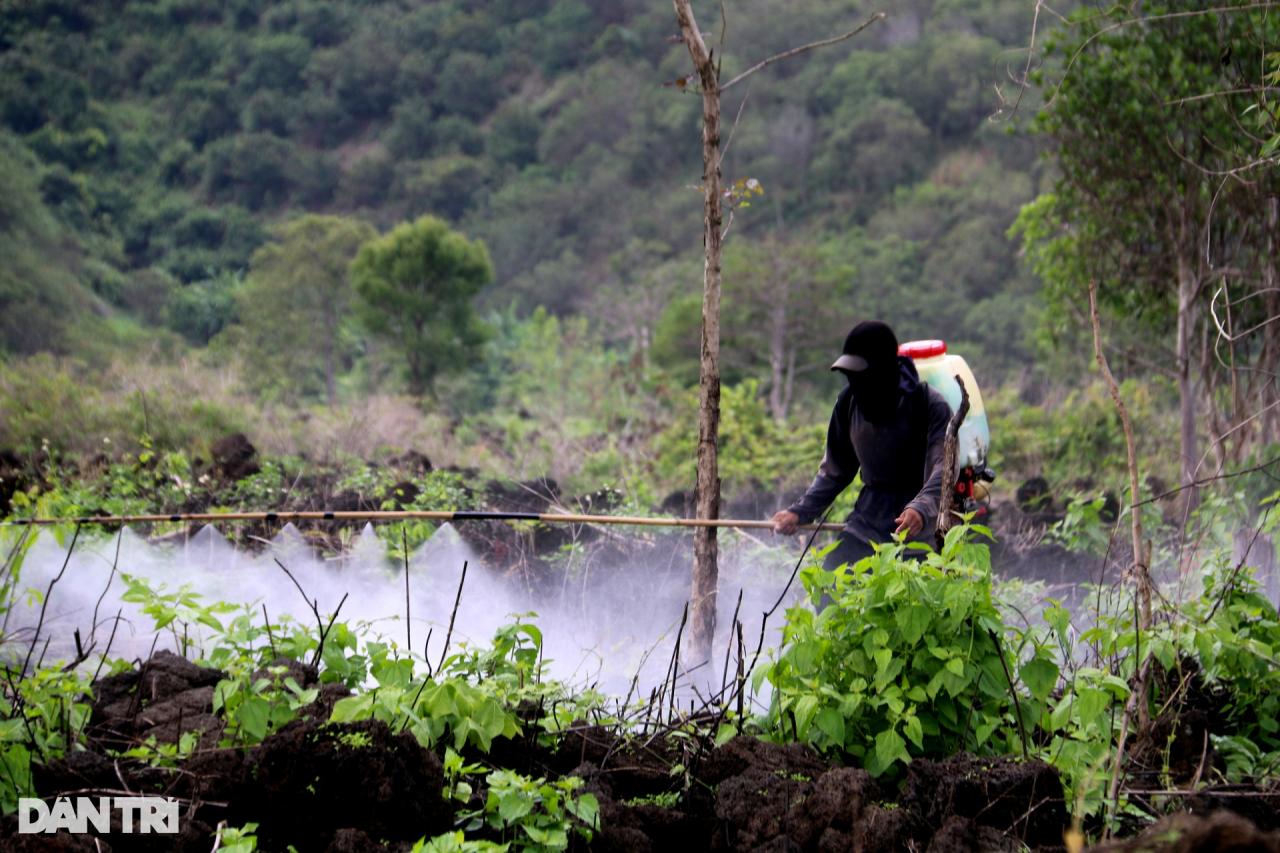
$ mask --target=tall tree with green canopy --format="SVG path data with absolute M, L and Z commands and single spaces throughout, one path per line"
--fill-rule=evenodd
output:
M 252 365 L 262 387 L 292 393 L 306 393 L 322 381 L 326 400 L 331 407 L 336 401 L 336 376 L 354 345 L 348 323 L 353 293 L 348 269 L 361 246 L 376 236 L 376 231 L 366 223 L 353 219 L 320 215 L 306 215 L 281 225 L 275 232 L 275 239 L 258 249 L 251 257 L 249 275 L 236 296 L 240 327 L 230 333 Z
M 1034 125 L 1056 143 L 1052 156 L 1061 173 L 1053 192 L 1024 209 L 1019 225 L 1038 273 L 1045 279 L 1053 318 L 1081 317 L 1089 282 L 1097 281 L 1100 300 L 1135 343 L 1155 344 L 1157 351 L 1142 353 L 1148 366 L 1171 365 L 1180 401 L 1180 466 L 1183 483 L 1192 484 L 1202 472 L 1198 426 L 1209 421 L 1220 461 L 1224 432 L 1232 428 L 1213 424 L 1221 413 L 1210 396 L 1229 353 L 1216 345 L 1210 305 L 1224 289 L 1232 300 L 1248 291 L 1258 297 L 1234 310 L 1263 314 L 1267 297 L 1259 283 L 1274 277 L 1274 221 L 1268 213 L 1280 191 L 1280 170 L 1248 168 L 1259 148 L 1243 120 L 1258 101 L 1266 52 L 1280 41 L 1280 19 L 1272 12 L 1238 0 L 1210 10 L 1189 0 L 1145 3 L 1100 14 L 1092 8 L 1079 11 L 1048 45 L 1049 56 L 1059 58 L 1060 82 L 1041 74 L 1045 104 Z M 1273 376 L 1280 345 L 1273 322 L 1252 342 L 1229 341 L 1235 358 L 1261 359 L 1265 376 Z M 1274 381 L 1257 390 L 1276 400 Z
M 480 240 L 471 241 L 436 217 L 426 216 L 402 225 L 362 246 L 352 266 L 352 277 L 362 301 L 361 315 L 369 330 L 397 345 L 405 357 L 409 390 L 415 394 L 427 393 L 437 375 L 455 369 L 476 351 L 485 338 L 483 328 L 471 304 L 472 297 L 495 277 L 487 248 Z

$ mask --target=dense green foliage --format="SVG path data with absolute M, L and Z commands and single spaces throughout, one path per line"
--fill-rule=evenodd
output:
M 471 509 L 475 476 L 551 477 L 571 496 L 611 487 L 644 513 L 692 485 L 699 314 L 698 98 L 669 82 L 689 69 L 667 4 L 632 0 L 441 0 L 437 2 L 32 0 L 0 9 L 0 449 L 18 451 L 13 512 L 40 515 L 278 508 L 301 480 L 382 508 Z M 1074 551 L 1126 561 L 1097 489 L 1119 484 L 1127 461 L 1118 413 L 1091 366 L 1085 287 L 1098 283 L 1108 349 L 1135 426 L 1153 568 L 1177 567 L 1154 623 L 1139 630 L 1127 580 L 1070 602 L 1010 600 L 1033 586 L 993 582 L 989 554 L 962 526 L 920 560 L 896 542 L 842 574 L 804 568 L 805 601 L 788 611 L 780 646 L 754 680 L 772 691 L 759 719 L 724 708 L 714 732 L 686 717 L 667 734 L 702 746 L 744 732 L 806 744 L 892 781 L 913 758 L 967 752 L 1038 757 L 1061 771 L 1076 819 L 1118 816 L 1128 795 L 1108 796 L 1113 771 L 1139 759 L 1165 785 L 1182 710 L 1213 705 L 1192 784 L 1272 780 L 1280 763 L 1280 617 L 1237 555 L 1241 520 L 1254 519 L 1258 542 L 1278 534 L 1267 471 L 1206 490 L 1198 511 L 1157 498 L 1180 472 L 1171 446 L 1218 434 L 1204 457 L 1224 472 L 1280 438 L 1277 210 L 1276 16 L 1242 0 L 1211 11 L 1186 0 L 1071 9 L 1028 59 L 1033 6 L 1010 0 L 900 0 L 885 21 L 852 41 L 774 66 L 726 96 L 726 180 L 765 188 L 734 212 L 724 262 L 721 470 L 725 495 L 785 500 L 811 477 L 838 382 L 825 369 L 851 321 L 877 315 L 905 338 L 946 337 L 983 380 L 1001 483 L 1046 474 L 1065 516 L 1045 537 Z M 180 650 L 224 671 L 211 708 L 226 723 L 219 749 L 249 748 L 308 713 L 320 690 L 302 687 L 278 658 L 316 664 L 320 682 L 353 689 L 332 707 L 331 722 L 379 720 L 441 754 L 459 831 L 419 841 L 418 850 L 563 849 L 599 828 L 597 805 L 575 777 L 550 781 L 472 762 L 508 737 L 528 735 L 548 747 L 577 721 L 602 719 L 602 697 L 545 679 L 540 629 L 521 620 L 433 665 L 360 624 L 315 630 L 125 576 L 126 594 Z M 8 660 L 0 698 L 0 811 L 34 788 L 31 766 L 77 749 L 90 717 L 90 667 L 127 667 L 97 653 L 77 667 Z M 873 5 L 748 0 L 725 7 L 722 57 L 726 78 L 772 52 L 852 27 Z M 222 480 L 208 457 L 215 439 L 242 429 L 265 451 L 260 473 Z M 0 527 L 0 614 L 17 593 L 29 540 Z M 188 737 L 133 744 L 118 757 L 173 770 L 197 747 Z M 435 531 L 422 521 L 378 531 L 399 559 Z M 1119 753 L 1140 717 L 1163 718 L 1168 738 Z M 410 447 L 465 472 L 407 470 L 389 462 Z M 222 850 L 255 850 L 254 824 L 220 830 Z M 1021 67 L 1040 69 L 1015 97 L 1031 128 L 1004 121 Z M 569 577 L 580 551 L 576 540 L 548 563 Z M 780 548 L 753 558 L 772 582 Z M 663 791 L 645 805 L 678 803 L 686 789 Z M 625 727 L 655 707 L 617 708 Z M 705 25 L 719 9 L 699 0 Z
M 406 362 L 409 391 L 416 393 L 427 392 L 437 374 L 460 370 L 477 351 L 484 335 L 471 304 L 472 297 L 494 277 L 486 247 L 452 231 L 446 223 L 434 217 L 427 216 L 399 226 L 384 236 L 363 245 L 351 266 L 352 281 L 364 304 L 363 318 L 371 331 L 396 343 Z
M 349 367 L 356 344 L 347 318 L 354 301 L 347 270 L 360 247 L 375 236 L 374 230 L 363 222 L 329 216 L 307 215 L 282 224 L 271 241 L 254 252 L 246 279 L 236 291 L 236 322 L 221 341 L 245 360 L 247 380 L 251 387 L 293 399 L 309 397 L 322 390 L 330 406 L 336 401 L 336 378 Z
M 1169 763 L 1172 752 L 1212 750 L 1217 759 L 1202 766 L 1202 783 L 1265 781 L 1280 759 L 1275 658 L 1280 642 L 1280 615 L 1257 588 L 1250 569 L 1230 559 L 1230 532 L 1211 517 L 1230 508 L 1206 503 L 1196 524 L 1205 536 L 1205 563 L 1192 582 L 1203 587 L 1184 601 L 1166 603 L 1153 630 L 1138 632 L 1132 620 L 1132 594 L 1115 587 L 1073 610 L 1050 599 L 1030 623 L 1015 623 L 1017 588 L 993 584 L 986 547 L 969 538 L 981 528 L 956 528 L 941 551 L 910 560 L 902 543 L 887 546 L 845 575 L 810 565 L 804 571 L 806 599 L 788 612 L 782 643 L 754 680 L 771 684 L 769 710 L 758 718 L 713 715 L 680 720 L 672 737 L 710 742 L 746 730 L 783 742 L 799 741 L 892 780 L 916 757 L 940 757 L 963 749 L 983 755 L 1027 754 L 1057 767 L 1068 787 L 1068 803 L 1079 820 L 1124 806 L 1106 795 L 1135 671 L 1148 656 L 1158 674 L 1148 700 L 1152 720 L 1191 719 L 1209 698 L 1217 723 L 1187 747 L 1176 725 L 1147 751 L 1131 752 L 1126 760 Z M 356 691 L 332 706 L 331 723 L 379 719 L 443 755 L 446 800 L 456 803 L 457 833 L 422 841 L 423 849 L 479 849 L 481 839 L 498 838 L 518 849 L 564 849 L 571 835 L 589 838 L 601 819 L 594 800 L 573 777 L 548 781 L 477 763 L 499 740 L 525 734 L 551 746 L 586 720 L 633 725 L 653 710 L 646 701 L 605 714 L 603 697 L 546 678 L 540 629 L 522 620 L 500 628 L 487 646 L 463 645 L 436 667 L 378 635 L 372 625 L 336 623 L 319 632 L 286 619 L 267 625 L 254 607 L 205 601 L 188 589 L 167 590 L 126 576 L 127 597 L 188 655 L 227 673 L 213 691 L 213 712 L 227 722 L 219 749 L 251 747 L 308 711 L 320 691 L 300 688 L 280 659 L 318 664 L 321 684 L 339 683 Z M 31 763 L 53 760 L 80 744 L 89 718 L 91 674 L 131 666 L 96 654 L 78 668 L 50 661 L 21 678 L 11 677 L 0 697 L 0 807 L 11 812 L 18 796 L 32 791 Z M 193 735 L 171 743 L 142 742 L 120 749 L 119 759 L 173 770 L 198 750 Z M 13 531 L 0 531 L 4 553 L 18 556 L 6 577 L 18 579 L 25 547 Z M 673 790 L 662 801 L 676 803 L 689 792 Z
M 768 726 L 774 737 L 799 739 L 825 750 L 846 753 L 876 776 L 918 755 L 946 755 L 965 750 L 996 755 L 1017 752 L 1017 729 L 1013 724 L 1011 671 L 1017 664 L 1001 645 L 1006 628 L 992 598 L 985 548 L 965 543 L 966 528 L 956 527 L 943 551 L 918 562 L 907 557 L 901 544 L 886 548 L 843 573 L 808 567 L 804 580 L 811 604 L 831 603 L 817 612 L 804 605 L 789 610 L 782 651 L 772 666 L 757 673 L 758 683 L 767 678 L 774 691 Z M 1043 698 L 1054 680 L 1055 670 L 1036 692 Z
M 488 245 L 497 273 L 484 304 L 586 314 L 625 336 L 624 325 L 655 329 L 669 300 L 622 306 L 616 298 L 644 286 L 672 296 L 693 292 L 697 274 L 674 262 L 696 253 L 696 98 L 661 86 L 681 70 L 681 49 L 666 42 L 673 23 L 669 7 L 636 1 L 597 7 L 576 0 L 476 5 L 456 0 L 422 6 L 294 0 L 286 3 L 127 2 L 110 7 L 39 1 L 7 7 L 0 19 L 0 113 L 13 157 L 52 216 L 81 245 L 87 263 L 51 263 L 69 299 L 101 298 L 103 310 L 172 328 L 200 343 L 247 307 L 231 295 L 273 222 L 307 211 L 359 216 L 382 229 L 429 213 Z M 952 336 L 1003 367 L 1020 358 L 1031 282 L 1018 268 L 1004 230 L 1035 184 L 1031 145 L 985 121 L 994 109 L 987 93 L 999 52 L 1026 40 L 1030 19 L 996 2 L 920 0 L 896 7 L 893 20 L 846 47 L 820 51 L 754 80 L 726 162 L 727 174 L 761 179 L 766 197 L 735 223 L 742 251 L 764 237 L 798 248 L 829 242 L 822 262 L 792 276 L 819 303 L 844 305 L 826 335 L 857 315 L 878 313 L 901 324 L 904 336 Z M 777 0 L 761 0 L 733 10 L 725 52 L 726 74 L 776 49 L 848 29 L 863 11 L 824 1 L 798 16 Z M 0 341 L 8 351 L 80 346 L 76 336 L 55 335 L 42 345 L 24 344 L 15 330 Z M 19 211 L 37 223 L 41 204 L 27 204 Z M 755 326 L 746 312 L 737 328 L 745 336 Z M 802 383 L 812 365 L 805 351 L 799 364 Z M 624 310 L 648 315 L 613 325 Z M 926 318 L 917 309 L 927 303 L 940 309 Z
M 797 740 L 879 774 L 895 775 L 915 757 L 950 755 L 963 750 L 981 755 L 1031 755 L 1059 769 L 1078 819 L 1102 812 L 1135 674 L 1148 656 L 1159 677 L 1147 698 L 1151 718 L 1178 719 L 1210 704 L 1219 717 L 1210 744 L 1222 761 L 1213 772 L 1228 780 L 1269 779 L 1280 759 L 1280 730 L 1275 719 L 1275 650 L 1280 640 L 1280 615 L 1255 582 L 1252 569 L 1231 558 L 1230 531 L 1215 527 L 1235 512 L 1222 502 L 1208 502 L 1194 522 L 1203 538 L 1203 565 L 1190 585 L 1203 588 L 1183 601 L 1167 602 L 1151 632 L 1140 631 L 1133 620 L 1133 590 L 1118 587 L 1089 594 L 1086 605 L 1073 611 L 1054 599 L 1044 600 L 1031 615 L 1016 604 L 1016 584 L 1008 590 L 994 586 L 986 546 L 968 540 L 969 528 L 955 527 L 941 551 L 913 560 L 901 543 L 890 544 L 845 572 L 829 572 L 812 562 L 803 572 L 807 600 L 788 611 L 782 645 L 767 668 L 756 671 L 755 682 L 773 687 L 768 712 L 759 722 L 763 736 L 784 742 Z M 1153 746 L 1167 776 L 1174 733 Z M 1160 550 L 1179 548 L 1176 531 L 1170 531 Z M 1126 760 L 1151 762 L 1154 756 L 1130 753 Z M 1197 757 L 1207 746 L 1187 747 Z
M 1280 169 L 1257 153 L 1275 111 L 1264 76 L 1280 36 L 1280 21 L 1255 4 L 1229 3 L 1213 11 L 1196 2 L 1149 2 L 1081 12 L 1051 34 L 1046 50 L 1048 67 L 1036 76 L 1045 102 L 1033 128 L 1053 142 L 1057 174 L 1052 191 L 1027 207 L 1017 223 L 1051 308 L 1043 317 L 1047 334 L 1063 342 L 1088 336 L 1088 312 L 1081 310 L 1090 281 L 1097 285 L 1110 333 L 1125 360 L 1145 373 L 1164 374 L 1177 382 L 1181 419 L 1182 479 L 1193 479 L 1200 454 L 1198 432 L 1224 436 L 1207 452 L 1237 463 L 1255 446 L 1280 441 L 1276 420 L 1261 416 L 1251 430 L 1232 429 L 1251 415 L 1276 405 L 1276 335 L 1271 290 L 1276 280 L 1276 236 L 1280 227 Z

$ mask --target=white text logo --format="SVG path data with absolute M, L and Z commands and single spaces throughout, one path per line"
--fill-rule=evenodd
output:
M 71 798 L 59 797 L 50 805 L 39 799 L 22 797 L 19 801 L 19 833 L 54 833 L 62 829 L 72 833 L 87 833 L 90 826 L 98 833 L 107 834 L 112 831 L 111 820 L 113 812 L 120 812 L 120 833 L 178 833 L 178 802 L 172 799 L 157 797 L 81 797 Z

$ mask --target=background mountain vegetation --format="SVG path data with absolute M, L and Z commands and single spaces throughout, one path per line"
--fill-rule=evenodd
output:
M 161 433 L 154 410 L 165 405 L 172 439 L 201 454 L 220 430 L 239 425 L 265 446 L 318 459 L 420 446 L 449 462 L 513 476 L 551 475 L 582 487 L 623 486 L 650 500 L 690 484 L 699 302 L 698 98 L 671 84 L 686 68 L 669 6 L 640 0 L 459 0 L 78 2 L 33 0 L 0 11 L 0 386 L 0 444 L 30 451 L 47 439 L 80 453 Z M 998 421 L 996 461 L 1020 473 L 1109 480 L 1122 443 L 1104 397 L 1091 389 L 1078 330 L 1064 332 L 1061 299 L 1051 310 L 1011 228 L 1023 206 L 1053 187 L 1059 170 L 1047 137 L 1027 130 L 1040 90 L 1021 88 L 1035 5 L 1009 0 L 899 0 L 884 22 L 853 41 L 777 65 L 726 97 L 726 178 L 757 178 L 766 192 L 735 214 L 726 254 L 724 342 L 726 488 L 787 491 L 808 481 L 836 383 L 825 368 L 853 321 L 879 316 L 904 338 L 943 337 L 975 367 Z M 466 302 L 450 322 L 403 336 L 386 334 L 395 301 L 372 301 L 348 269 L 362 242 L 391 240 L 412 221 L 435 221 L 457 240 L 474 241 L 493 268 L 458 291 Z M 725 75 L 778 50 L 848 29 L 876 7 L 865 2 L 745 0 L 727 5 L 723 27 Z M 1163 375 L 1130 369 L 1146 436 L 1167 436 L 1177 388 Z M 1153 463 L 1173 477 L 1172 459 Z

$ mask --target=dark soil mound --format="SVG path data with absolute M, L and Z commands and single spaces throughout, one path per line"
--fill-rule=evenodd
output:
M 465 750 L 467 760 L 549 779 L 577 776 L 598 800 L 601 825 L 590 845 L 574 839 L 574 849 L 625 851 L 700 849 L 719 851 L 796 850 L 1061 851 L 1068 820 L 1060 778 L 1052 768 L 1038 762 L 960 755 L 939 761 L 916 759 L 897 782 L 873 779 L 864 769 L 836 765 L 805 745 L 772 743 L 741 735 L 716 748 L 699 735 L 623 737 L 615 729 L 578 722 L 549 744 L 535 724 L 545 710 L 529 704 L 516 710 L 527 730 L 518 737 L 498 740 L 487 755 Z M 456 826 L 459 809 L 476 809 L 486 796 L 483 786 L 465 806 L 445 800 L 440 756 L 380 721 L 327 725 L 331 704 L 347 690 L 339 685 L 322 685 L 320 699 L 297 719 L 249 750 L 217 746 L 223 723 L 210 707 L 214 685 L 224 674 L 161 651 L 138 668 L 97 681 L 86 748 L 32 768 L 36 789 L 46 801 L 60 794 L 157 794 L 180 799 L 178 836 L 108 834 L 104 839 L 58 835 L 16 838 L 16 817 L 0 821 L 0 850 L 208 851 L 217 824 L 257 824 L 262 849 L 312 851 L 398 850 Z M 1280 791 L 1205 789 L 1184 804 L 1193 814 L 1166 820 L 1145 832 L 1137 843 L 1112 845 L 1106 850 L 1280 850 Z M 183 731 L 199 731 L 201 746 L 187 759 L 155 767 L 115 753 L 155 736 L 157 743 L 175 742 Z M 316 669 L 296 662 L 278 662 L 304 687 L 317 685 Z
M 861 769 L 831 766 L 805 746 L 772 744 L 740 737 L 711 753 L 699 778 L 716 789 L 714 804 L 716 823 L 709 847 L 720 850 L 798 849 L 811 850 L 990 850 L 1051 849 L 1059 847 L 1068 822 L 1061 783 L 1055 770 L 1041 763 L 959 756 L 940 762 L 917 760 L 910 765 L 901 793 L 886 788 Z
M 1219 785 L 1203 789 L 1184 803 L 1188 812 L 1205 817 L 1221 811 L 1229 811 L 1249 820 L 1262 830 L 1269 831 L 1280 830 L 1280 788 L 1272 787 L 1268 790 L 1260 790 L 1255 786 L 1235 785 Z
M 1273 831 L 1265 832 L 1246 819 L 1234 813 L 1222 811 L 1205 816 L 1178 814 L 1165 818 L 1151 826 L 1135 838 L 1120 840 L 1090 848 L 1091 853 L 1280 853 L 1280 832 Z
M 227 675 L 223 671 L 198 666 L 168 651 L 158 651 L 139 668 L 103 678 L 96 682 L 89 734 L 102 742 L 115 746 L 127 745 L 154 737 L 158 743 L 177 743 L 183 731 L 201 732 L 200 747 L 205 748 L 215 746 L 223 730 L 224 723 L 211 713 L 214 686 Z
M 1041 762 L 996 758 L 978 758 L 961 754 L 939 762 L 918 758 L 909 766 L 902 796 L 902 806 L 920 814 L 927 825 L 940 828 L 951 817 L 958 816 L 995 829 L 1032 848 L 1060 845 L 1068 820 L 1061 780 L 1056 770 Z
M 211 448 L 214 470 L 225 480 L 233 482 L 260 472 L 261 468 L 257 460 L 257 450 L 244 433 L 234 433 L 217 440 Z
M 444 779 L 440 760 L 407 733 L 395 733 L 381 720 L 346 724 L 320 725 L 313 722 L 297 722 L 286 727 L 249 752 L 245 766 L 245 786 L 240 799 L 244 819 L 259 822 L 258 836 L 264 849 L 283 849 L 291 843 L 301 851 L 326 849 L 341 829 L 360 829 L 372 838 L 411 841 L 447 830 L 451 824 L 451 811 L 442 798 Z

